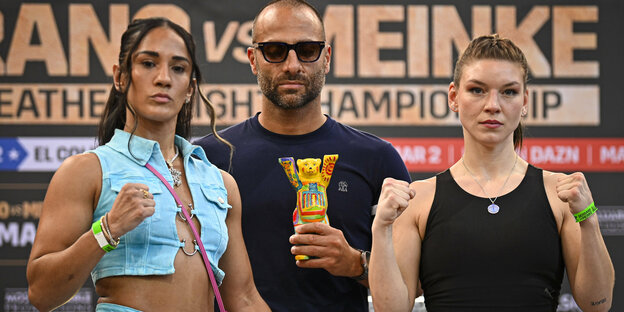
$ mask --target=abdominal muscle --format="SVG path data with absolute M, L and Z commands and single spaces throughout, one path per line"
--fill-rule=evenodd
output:
M 179 248 L 174 261 L 175 273 L 168 275 L 130 276 L 116 276 L 99 279 L 96 284 L 96 292 L 100 297 L 97 303 L 111 303 L 125 306 L 144 311 L 214 311 L 214 293 L 210 283 L 209 278 L 200 253 L 196 253 L 192 256 L 187 256 Z M 192 235 L 188 225 L 183 225 L 177 221 L 178 237 L 186 237 L 186 250 L 193 250 Z M 199 226 L 195 218 L 195 225 Z

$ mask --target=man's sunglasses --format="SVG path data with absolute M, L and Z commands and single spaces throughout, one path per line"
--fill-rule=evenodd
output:
M 253 46 L 260 49 L 266 61 L 272 63 L 280 63 L 286 60 L 291 49 L 295 50 L 297 57 L 299 61 L 308 63 L 317 61 L 319 59 L 321 52 L 325 46 L 325 42 L 321 41 L 308 41 L 304 42 L 300 42 L 293 44 L 289 44 L 282 42 L 263 42 L 257 43 Z

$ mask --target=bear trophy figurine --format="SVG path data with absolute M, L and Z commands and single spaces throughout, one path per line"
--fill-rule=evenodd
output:
M 296 163 L 298 170 L 294 167 L 294 157 L 286 157 L 278 158 L 279 163 L 281 164 L 291 184 L 297 193 L 297 200 L 296 207 L 293 213 L 293 224 L 295 228 L 300 225 L 307 223 L 320 222 L 330 225 L 327 215 L 327 200 L 326 189 L 329 184 L 338 157 L 337 153 L 333 155 L 324 155 L 321 169 L 321 160 L 317 158 L 298 159 Z M 311 258 L 306 255 L 296 255 L 295 260 L 307 260 Z

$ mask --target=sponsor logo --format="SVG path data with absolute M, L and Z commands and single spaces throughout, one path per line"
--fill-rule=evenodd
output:
M 343 192 L 348 192 L 348 183 L 345 181 L 340 181 L 338 184 L 338 191 Z

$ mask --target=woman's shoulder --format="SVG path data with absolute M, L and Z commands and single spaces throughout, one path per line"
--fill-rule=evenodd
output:
M 64 190 L 70 190 L 70 195 L 76 193 L 85 194 L 89 198 L 98 193 L 101 186 L 102 174 L 102 170 L 100 166 L 98 157 L 92 153 L 85 153 L 67 157 L 56 171 L 51 181 L 48 190 L 50 192 L 57 192 L 64 193 Z
M 426 195 L 430 193 L 435 192 L 436 182 L 436 176 L 435 176 L 425 179 L 413 181 L 410 185 L 410 189 L 411 188 L 416 191 L 416 197 Z
M 549 176 L 549 177 L 554 176 L 560 175 L 558 176 L 564 175 L 564 173 L 558 172 L 549 171 L 544 169 L 542 169 L 542 170 L 544 177 Z
M 419 230 L 421 237 L 424 237 L 424 231 L 434 197 L 436 188 L 436 176 L 434 176 L 426 179 L 413 181 L 409 187 L 415 191 L 415 196 L 410 202 L 409 206 L 406 213 L 410 215 L 415 224 Z
M 84 153 L 73 155 L 65 159 L 57 170 L 57 171 L 87 171 L 85 172 L 101 171 L 99 157 L 94 153 Z
M 225 187 L 229 194 L 233 191 L 239 192 L 237 183 L 234 178 L 231 174 L 221 169 L 219 169 L 219 171 L 222 177 L 224 187 Z
M 222 177 L 224 184 L 226 187 L 231 184 L 237 185 L 236 184 L 236 182 L 231 174 L 221 169 L 218 169 Z

